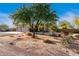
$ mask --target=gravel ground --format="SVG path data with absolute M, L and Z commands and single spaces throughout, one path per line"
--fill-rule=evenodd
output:
M 56 38 L 49 36 L 39 35 L 38 34 L 36 39 L 35 37 L 35 39 L 30 36 L 24 35 L 10 35 L 6 36 L 1 36 L 0 39 L 0 56 L 65 56 L 74 55 L 72 56 L 77 55 L 79 55 L 79 54 L 75 52 L 72 50 L 64 48 L 60 43 L 61 38 Z M 52 43 L 47 43 L 43 42 L 46 40 L 51 40 Z

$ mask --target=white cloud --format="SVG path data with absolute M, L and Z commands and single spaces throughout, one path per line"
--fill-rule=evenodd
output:
M 70 22 L 73 20 L 74 20 L 75 17 L 79 17 L 79 14 L 77 14 L 73 12 L 66 12 L 68 13 L 64 13 L 61 17 L 60 15 L 59 21 L 66 20 Z
M 13 27 L 13 25 L 9 14 L 4 13 L 0 13 L 0 24 L 6 24 L 10 27 Z

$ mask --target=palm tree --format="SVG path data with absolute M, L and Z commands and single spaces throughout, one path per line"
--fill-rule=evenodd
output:
M 74 23 L 77 27 L 78 29 L 79 27 L 79 17 L 75 18 L 73 21 Z

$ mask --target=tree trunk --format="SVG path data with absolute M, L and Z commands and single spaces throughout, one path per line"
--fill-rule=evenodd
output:
M 34 29 L 33 25 L 32 23 L 33 35 L 32 37 L 35 38 L 35 31 L 38 31 L 38 28 L 39 20 L 38 20 L 36 25 Z
M 32 37 L 35 38 L 35 30 L 33 26 L 34 26 L 32 23 L 31 28 L 33 34 Z
M 20 27 L 20 31 L 22 32 L 22 27 Z
M 35 31 L 33 29 L 33 36 L 31 37 L 35 38 Z

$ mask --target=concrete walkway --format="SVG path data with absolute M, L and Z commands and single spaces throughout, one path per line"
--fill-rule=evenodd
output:
M 9 35 L 15 35 L 23 32 L 0 32 L 0 36 Z

